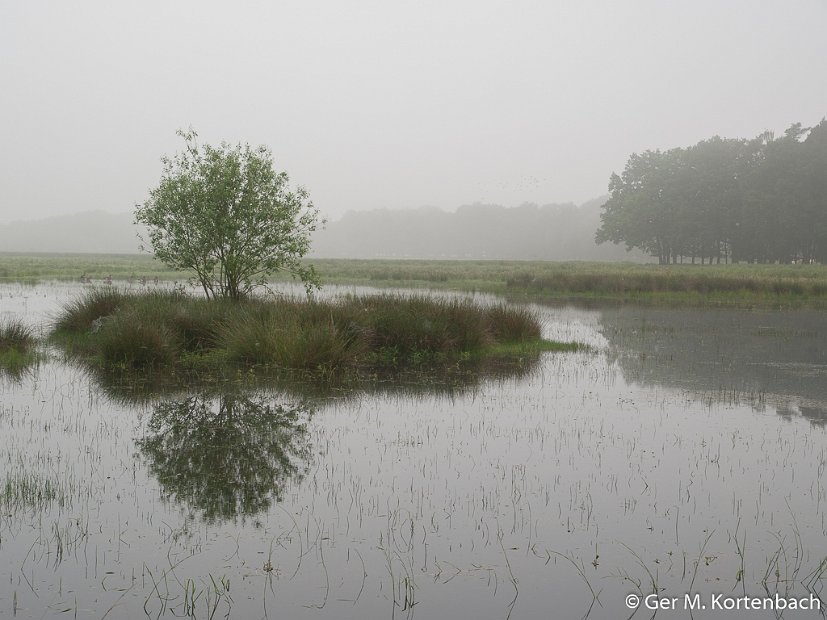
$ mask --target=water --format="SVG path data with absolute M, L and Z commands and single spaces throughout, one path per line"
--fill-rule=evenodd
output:
M 711 610 L 713 594 L 807 597 L 823 588 L 827 391 L 827 331 L 821 313 L 620 308 L 597 310 L 537 306 L 549 337 L 590 343 L 592 352 L 545 354 L 537 365 L 458 381 L 430 377 L 425 385 L 379 384 L 369 393 L 303 391 L 295 386 L 242 391 L 210 386 L 150 397 L 107 388 L 56 355 L 19 379 L 0 377 L 0 617 L 29 618 L 582 618 L 628 618 L 627 594 L 678 597 L 677 611 L 658 611 L 660 617 L 690 617 L 683 596 L 698 593 L 707 610 L 692 610 L 693 617 L 775 618 L 776 612 Z M 43 325 L 77 285 L 0 286 L 0 312 L 22 314 L 34 325 Z M 817 611 L 786 611 L 785 618 L 820 617 Z M 652 617 L 653 610 L 640 609 L 635 617 Z

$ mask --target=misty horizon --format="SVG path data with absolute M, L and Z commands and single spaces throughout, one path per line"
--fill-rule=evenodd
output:
M 651 261 L 643 253 L 612 244 L 596 245 L 594 238 L 599 222 L 600 209 L 609 196 L 603 196 L 579 205 L 571 203 L 524 204 L 513 207 L 491 204 L 460 205 L 451 211 L 430 207 L 407 209 L 380 209 L 348 211 L 313 234 L 310 258 L 389 258 L 526 260 Z M 0 247 L 5 253 L 140 254 L 139 227 L 134 224 L 134 214 L 128 211 L 113 213 L 97 210 L 0 225 Z
M 827 45 L 820 31 L 827 18 L 827 4 L 814 0 L 794 4 L 707 1 L 685 5 L 657 2 L 504 4 L 492 1 L 407 6 L 361 1 L 343 6 L 330 2 L 226 6 L 219 3 L 145 3 L 130 8 L 92 1 L 81 6 L 6 3 L 0 10 L 0 48 L 6 61 L 0 69 L 5 94 L 0 121 L 5 147 L 0 155 L 0 224 L 88 210 L 125 211 L 144 201 L 161 174 L 160 158 L 182 149 L 174 131 L 194 126 L 206 143 L 243 142 L 271 147 L 277 168 L 288 172 L 294 185 L 305 186 L 324 217 L 334 221 L 347 211 L 432 206 L 448 211 L 462 204 L 582 203 L 606 192 L 611 173 L 620 172 L 631 153 L 689 145 L 714 135 L 731 138 L 782 131 L 794 121 L 814 126 L 827 112 L 827 83 L 814 77 L 827 70 Z

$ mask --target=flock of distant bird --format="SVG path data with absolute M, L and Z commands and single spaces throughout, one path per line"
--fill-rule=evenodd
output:
M 143 286 L 147 285 L 148 279 L 143 276 L 136 278 L 133 276 L 128 276 L 127 281 L 130 285 L 136 282 Z M 95 280 L 84 273 L 80 277 L 81 283 L 87 284 L 91 284 L 95 283 Z M 112 277 L 111 274 L 99 280 L 105 284 L 110 285 L 112 284 Z M 152 279 L 152 283 L 155 285 L 159 285 L 159 279 L 157 276 Z

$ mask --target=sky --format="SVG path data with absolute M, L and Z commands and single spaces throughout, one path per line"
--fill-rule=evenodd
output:
M 97 209 L 120 212 L 132 210 L 160 180 L 162 154 L 172 155 L 184 145 L 175 130 L 194 127 L 203 142 L 246 142 L 271 148 L 278 168 L 307 189 L 324 216 L 334 220 L 349 210 L 433 206 L 450 210 L 468 203 L 582 202 L 605 193 L 611 172 L 620 172 L 631 152 L 690 145 L 711 136 L 752 137 L 765 130 L 780 132 L 796 121 L 811 126 L 827 115 L 827 0 L 659 0 L 497 1 L 491 0 L 198 2 L 145 0 L 138 3 L 0 0 L 0 224 Z

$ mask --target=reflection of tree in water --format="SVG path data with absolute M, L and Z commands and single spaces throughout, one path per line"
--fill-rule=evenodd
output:
M 815 426 L 823 427 L 827 426 L 827 405 L 808 406 L 803 404 L 782 403 L 776 406 L 776 412 L 788 421 L 798 417 L 801 417 L 809 421 Z
M 262 397 L 248 397 L 237 395 L 224 395 L 216 398 L 192 396 L 183 400 L 165 402 L 155 405 L 149 422 L 147 435 L 137 443 L 150 468 L 168 495 L 202 513 L 206 520 L 223 519 L 256 514 L 268 509 L 273 501 L 280 501 L 284 484 L 289 480 L 300 480 L 306 470 L 311 452 L 306 426 L 311 413 L 306 405 L 275 404 Z
M 80 366 L 107 398 L 121 406 L 153 406 L 146 436 L 135 442 L 167 495 L 201 513 L 207 520 L 226 519 L 263 512 L 282 497 L 283 486 L 290 480 L 301 480 L 312 452 L 305 426 L 314 409 L 334 400 L 339 403 L 372 395 L 390 395 L 408 399 L 427 398 L 453 398 L 477 390 L 485 381 L 511 381 L 531 375 L 541 366 L 539 352 L 518 356 L 489 357 L 418 369 L 391 370 L 338 375 L 238 373 L 235 368 L 230 376 L 183 378 L 177 374 L 112 370 L 81 362 Z M 276 394 L 302 405 L 278 405 L 258 393 Z M 253 391 L 257 396 L 242 396 Z
M 627 381 L 647 385 L 658 385 L 686 390 L 715 401 L 750 404 L 760 411 L 772 406 L 785 418 L 802 417 L 816 424 L 824 424 L 827 419 L 827 323 L 822 312 L 810 311 L 779 312 L 719 309 L 688 310 L 638 307 L 605 310 L 600 315 L 601 332 L 608 342 L 610 360 L 618 365 Z

